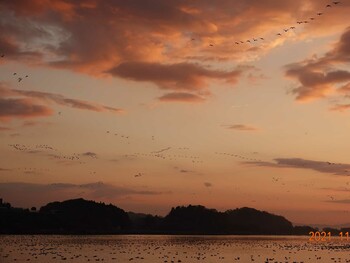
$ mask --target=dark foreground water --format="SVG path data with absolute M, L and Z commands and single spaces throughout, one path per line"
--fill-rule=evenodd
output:
M 146 263 L 199 262 L 296 262 L 350 262 L 350 242 L 334 238 L 330 241 L 324 242 L 309 242 L 308 237 L 274 236 L 165 236 L 135 235 L 113 236 L 0 236 L 0 262 L 78 262 L 142 262 Z

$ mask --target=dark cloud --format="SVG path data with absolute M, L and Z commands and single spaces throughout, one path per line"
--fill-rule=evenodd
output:
M 105 106 L 90 102 L 68 98 L 62 95 L 44 92 L 13 89 L 8 88 L 2 83 L 0 83 L 0 119 L 15 118 L 31 118 L 29 117 L 47 116 L 52 114 L 53 110 L 41 104 L 47 104 L 54 103 L 63 106 L 85 110 L 100 112 L 123 113 L 122 109 Z M 19 95 L 25 98 L 18 98 Z
M 175 92 L 173 93 L 168 93 L 158 98 L 160 101 L 165 102 L 177 102 L 196 103 L 205 101 L 205 98 L 202 97 L 194 94 L 182 92 Z
M 94 103 L 81 100 L 67 98 L 62 95 L 58 94 L 34 91 L 27 91 L 15 89 L 11 90 L 13 95 L 14 94 L 39 99 L 42 101 L 53 102 L 58 104 L 59 105 L 75 108 L 86 110 L 95 111 L 97 112 L 108 111 L 115 113 L 120 113 L 124 111 L 121 109 L 110 107 L 105 106 Z
M 37 104 L 32 100 L 27 98 L 23 99 L 11 98 L 0 98 L 0 120 L 7 121 L 5 120 L 10 120 L 14 118 L 28 118 L 48 116 L 53 114 L 52 110 L 46 106 Z
M 204 67 L 198 64 L 185 63 L 165 64 L 145 62 L 125 62 L 110 70 L 108 72 L 113 75 L 136 81 L 147 81 L 155 83 L 159 88 L 163 89 L 179 91 L 197 91 L 197 92 L 206 88 L 208 79 L 219 79 L 227 81 L 231 83 L 236 83 L 243 70 L 224 71 L 204 68 Z M 174 93 L 178 95 L 182 93 Z
M 309 160 L 300 158 L 277 158 L 273 160 L 276 162 L 265 162 L 261 161 L 249 162 L 244 163 L 259 166 L 265 167 L 282 168 L 292 168 L 309 169 L 323 173 L 326 173 L 338 175 L 343 175 L 350 176 L 350 164 L 335 163 L 329 162 Z
M 115 200 L 123 197 L 137 195 L 157 195 L 164 194 L 161 192 L 140 190 L 116 186 L 100 182 L 84 184 L 69 184 L 65 183 L 43 184 L 37 184 L 18 182 L 11 182 L 9 183 L 0 183 L 0 190 L 2 197 L 7 201 L 16 205 L 27 207 L 31 206 L 33 204 L 44 204 L 48 202 L 64 200 L 80 197 L 96 200 Z
M 225 125 L 223 126 L 227 128 L 227 129 L 243 131 L 255 131 L 259 130 L 255 127 L 243 124 L 235 124 L 233 125 Z
M 335 67 L 336 65 L 340 66 L 350 62 L 350 26 L 342 35 L 339 41 L 335 44 L 334 48 L 323 56 L 319 58 L 315 56 L 313 58 L 300 62 L 291 64 L 286 66 L 286 76 L 290 77 L 298 81 L 300 85 L 291 91 L 296 95 L 296 99 L 301 101 L 315 99 L 325 97 L 334 90 L 338 90 L 339 94 L 348 91 L 348 84 L 344 85 L 340 88 L 336 87 L 350 81 L 350 71 L 341 69 Z M 338 110 L 337 106 L 334 110 Z

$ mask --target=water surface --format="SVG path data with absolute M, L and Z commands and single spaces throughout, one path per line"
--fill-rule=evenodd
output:
M 147 235 L 75 236 L 40 236 L 20 235 L 18 236 L 0 236 L 0 262 L 58 262 L 142 262 L 146 263 L 205 262 L 299 262 L 350 262 L 350 242 L 334 238 L 330 241 L 324 242 L 309 242 L 307 236 L 183 236 Z

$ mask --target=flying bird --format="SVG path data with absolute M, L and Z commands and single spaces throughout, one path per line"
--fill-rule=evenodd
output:
M 6 55 L 2 54 L 1 57 L 2 58 Z
M 18 80 L 18 82 L 21 82 L 22 80 L 23 79 L 19 77 Z
M 318 16 L 320 16 L 324 14 L 320 12 L 321 13 L 317 13 Z
M 328 4 L 327 6 L 326 4 L 326 8 L 330 8 L 332 6 Z
M 333 4 L 336 5 L 340 3 L 340 1 L 333 1 Z
M 278 33 L 275 35 L 282 36 L 282 34 L 280 33 Z
M 142 175 L 143 174 L 139 173 L 135 175 L 133 176 L 135 177 L 141 177 Z

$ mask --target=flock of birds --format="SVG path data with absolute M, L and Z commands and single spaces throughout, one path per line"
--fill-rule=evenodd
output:
M 298 25 L 299 26 L 303 24 L 308 24 L 313 22 L 317 20 L 317 17 L 324 15 L 326 11 L 334 6 L 338 5 L 342 2 L 338 1 L 333 1 L 331 2 L 325 6 L 325 10 L 321 12 L 318 12 L 312 17 L 307 18 L 309 19 L 299 20 L 295 22 L 297 23 L 286 28 L 282 28 L 276 35 L 278 37 L 282 37 L 284 33 L 285 34 L 296 29 Z M 254 37 L 246 40 L 238 40 L 234 41 L 235 46 L 236 45 L 249 44 L 257 43 L 267 40 L 263 37 Z M 209 46 L 211 47 L 215 47 L 214 43 L 210 43 Z M 196 40 L 195 38 L 191 38 L 192 41 Z
M 346 263 L 350 262 L 348 255 L 350 246 L 347 242 L 320 242 L 316 243 L 308 242 L 308 238 L 303 236 L 298 239 L 274 238 L 268 239 L 220 237 L 180 236 L 174 237 L 156 236 L 68 236 L 15 236 L 0 236 L 3 251 L 0 255 L 1 262 L 24 262 L 28 261 L 43 262 L 119 262 L 176 263 L 186 262 L 190 263 L 199 262 L 242 262 L 287 263 L 305 263 L 309 262 Z
M 28 78 L 29 76 L 30 75 L 19 76 L 17 72 L 15 72 L 12 74 L 16 79 L 17 77 L 17 82 L 21 82 L 24 78 Z M 0 58 L 4 59 L 5 58 L 5 54 L 1 54 L 0 57 Z

